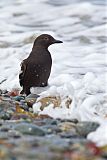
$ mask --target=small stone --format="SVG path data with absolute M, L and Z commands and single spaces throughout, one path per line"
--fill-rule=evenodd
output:
M 58 134 L 62 131 L 61 130 L 58 126 L 49 124 L 47 126 L 47 124 L 44 126 L 43 127 L 46 131 L 47 134 Z
M 76 127 L 75 125 L 76 131 L 77 131 L 79 135 L 86 137 L 89 133 L 94 131 L 99 127 L 99 123 L 93 122 L 84 122 L 86 121 L 77 123 Z
M 2 90 L 0 88 L 0 97 L 2 94 Z
M 20 114 L 14 114 L 11 118 L 11 120 L 26 120 L 26 121 L 30 120 L 30 117 L 28 115 L 22 114 L 18 113 Z
M 78 124 L 78 120 L 76 119 L 62 119 L 59 121 L 64 122 L 71 122 L 76 124 L 77 122 Z
M 13 103 L 6 100 L 7 101 L 4 100 L 0 102 L 0 108 L 4 109 L 2 110 L 12 107 L 14 108 L 15 105 Z M 9 100 L 10 100 L 10 99 L 9 98 Z
M 68 96 L 65 102 L 65 106 L 68 108 L 69 108 L 72 102 L 72 99 L 69 97 Z
M 0 94 L 5 94 L 9 92 L 6 90 L 0 90 Z
M 0 129 L 0 131 L 4 132 L 8 132 L 10 129 L 10 128 L 2 126 Z
M 1 108 L 0 109 L 1 110 L 0 115 L 0 119 L 6 120 L 10 120 L 12 116 L 15 111 L 15 108 L 9 107 L 11 108 L 2 108 L 2 111 Z M 5 107 L 6 107 L 6 106 L 5 105 Z
M 29 111 L 29 108 L 27 104 L 22 104 L 22 102 L 20 106 L 23 110 L 24 108 L 24 111 Z
M 11 116 L 12 115 L 6 112 L 2 111 L 0 114 L 0 119 L 6 120 L 10 120 Z
M 25 99 L 25 101 L 29 107 L 32 107 L 33 105 L 36 101 L 39 96 L 40 95 L 35 94 L 32 94 L 28 95 Z
M 18 131 L 12 130 L 11 130 L 8 132 L 8 136 L 12 138 L 15 138 L 16 139 L 21 137 L 21 135 Z
M 9 157 L 9 160 L 10 160 L 9 156 L 9 152 L 7 148 L 4 146 L 0 146 L 0 159 L 3 160 L 7 160 Z
M 16 125 L 14 129 L 17 130 L 22 133 L 25 134 L 39 136 L 44 136 L 45 135 L 45 131 L 39 127 L 33 124 L 29 123 L 20 123 Z
M 0 132 L 0 139 L 8 139 L 8 132 Z
M 63 122 L 58 124 L 59 128 L 63 131 L 75 130 L 75 124 L 71 122 Z
M 29 112 L 32 112 L 33 114 L 33 109 L 31 108 L 29 108 Z
M 79 136 L 75 133 L 77 132 L 63 132 L 59 134 L 62 138 L 68 138 L 72 139 L 79 138 Z
M 27 99 L 32 98 L 36 99 L 40 96 L 39 95 L 35 94 L 30 94 L 25 98 Z
M 16 101 L 20 101 L 25 99 L 25 97 L 23 96 L 16 96 L 12 98 Z
M 8 93 L 8 95 L 14 97 L 14 96 L 18 96 L 19 94 L 19 89 L 18 88 L 14 88 L 11 92 Z
M 56 120 L 52 120 L 51 125 L 57 125 L 58 123 L 58 121 Z
M 47 96 L 49 97 L 44 97 L 38 100 L 39 101 L 36 101 L 41 103 L 41 105 L 40 109 L 43 110 L 43 109 L 51 104 L 53 104 L 54 107 L 59 107 L 61 104 L 61 98 L 58 96 Z

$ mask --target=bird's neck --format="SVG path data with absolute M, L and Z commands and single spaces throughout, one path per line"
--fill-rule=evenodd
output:
M 48 46 L 38 45 L 35 46 L 35 44 L 32 49 L 32 51 L 40 49 L 38 50 L 48 50 Z
M 50 55 L 50 52 L 47 50 L 49 49 L 43 46 L 37 45 L 39 46 L 33 46 L 30 56 L 32 55 L 36 56 L 37 55 L 42 55 L 40 54 L 45 55 Z

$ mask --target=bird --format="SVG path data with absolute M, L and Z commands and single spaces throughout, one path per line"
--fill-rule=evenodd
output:
M 30 90 L 31 87 L 44 87 L 48 85 L 48 81 L 51 71 L 52 63 L 52 59 L 51 54 L 48 49 L 49 46 L 56 43 L 64 43 L 60 40 L 58 40 L 52 37 L 51 35 L 47 34 L 42 34 L 36 38 L 33 45 L 32 50 L 29 55 L 28 58 L 24 59 L 21 64 L 21 72 L 19 74 L 19 81 L 21 88 L 22 86 L 22 92 L 21 90 L 20 94 L 26 94 L 26 96 L 30 94 L 31 93 Z

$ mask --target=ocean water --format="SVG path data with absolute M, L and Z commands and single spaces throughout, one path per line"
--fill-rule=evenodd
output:
M 19 87 L 18 76 L 20 69 L 20 64 L 23 59 L 27 57 L 31 50 L 33 42 L 36 36 L 45 33 L 50 34 L 64 42 L 63 44 L 58 44 L 50 46 L 49 49 L 51 53 L 53 61 L 51 75 L 49 79 L 49 88 L 44 94 L 58 94 L 63 97 L 64 95 L 72 97 L 73 101 L 69 109 L 64 106 L 60 108 L 53 109 L 52 106 L 47 107 L 44 111 L 40 112 L 42 114 L 48 114 L 56 119 L 57 117 L 64 118 L 76 118 L 82 121 L 98 121 L 101 125 L 98 130 L 90 134 L 89 134 L 87 138 L 92 140 L 99 145 L 107 144 L 107 87 L 106 83 L 107 77 L 107 58 L 106 51 L 107 53 L 106 44 L 107 40 L 106 23 L 106 0 L 63 0 L 59 1 L 55 0 L 1 0 L 0 3 L 0 82 L 4 81 L 0 86 L 1 89 L 6 89 L 11 90 L 12 88 Z M 34 106 L 34 112 L 36 109 Z M 102 138 L 102 132 L 104 136 Z

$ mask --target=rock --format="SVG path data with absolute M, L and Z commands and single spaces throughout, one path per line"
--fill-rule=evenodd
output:
M 58 124 L 59 128 L 61 131 L 59 134 L 62 138 L 71 138 L 69 139 L 73 138 L 72 139 L 79 137 L 80 137 L 76 131 L 75 127 L 75 123 L 69 122 L 65 121 L 67 122 L 62 122 Z
M 19 89 L 17 88 L 13 88 L 13 90 L 12 91 L 8 93 L 8 95 L 14 97 L 14 96 L 18 96 L 19 94 Z
M 6 120 L 10 120 L 11 118 L 11 114 L 8 113 L 4 111 L 3 111 L 1 112 L 0 113 L 0 119 Z
M 43 109 L 51 104 L 53 104 L 54 107 L 59 107 L 61 103 L 61 98 L 57 96 L 58 97 L 52 96 L 48 96 L 50 97 L 44 97 L 38 100 L 39 101 L 36 101 L 41 103 L 41 105 L 40 109 L 43 110 Z
M 4 108 L 0 108 L 0 119 L 6 120 L 10 120 L 12 116 L 15 111 L 15 108 L 9 107 L 11 108 L 5 108 L 6 106 Z M 7 103 L 5 104 L 7 105 Z M 3 105 L 4 107 L 4 104 Z M 8 107 L 9 106 L 7 106 L 7 107 Z
M 8 91 L 6 90 L 2 90 L 2 94 L 4 94 L 4 96 L 7 95 Z
M 8 136 L 8 132 L 1 132 L 0 130 L 0 139 L 4 139 L 2 140 L 6 139 L 10 138 Z
M 58 126 L 50 125 L 45 125 L 43 128 L 45 129 L 47 134 L 58 134 L 62 131 L 61 130 Z
M 25 110 L 23 111 L 30 111 L 29 108 L 29 106 L 25 103 L 20 103 L 20 107 L 23 109 Z
M 15 106 L 13 102 L 9 101 L 10 99 L 7 100 L 5 101 L 6 100 L 0 101 L 0 109 L 4 110 L 5 109 L 12 107 L 14 108 Z
M 8 135 L 9 137 L 17 139 L 21 137 L 21 135 L 18 131 L 14 130 L 9 130 Z
M 51 125 L 57 125 L 58 123 L 58 121 L 53 119 L 51 122 Z
M 71 104 L 72 102 L 72 99 L 69 97 L 66 97 L 65 104 L 65 105 L 68 109 Z
M 26 100 L 31 98 L 32 100 L 32 98 L 36 99 L 40 96 L 36 94 L 29 94 L 26 98 Z
M 22 133 L 25 134 L 39 136 L 44 136 L 45 135 L 45 131 L 39 127 L 33 124 L 29 123 L 20 123 L 16 125 L 14 129 L 17 130 Z
M 11 120 L 23 120 L 30 121 L 30 119 L 29 115 L 23 114 L 19 114 L 21 113 L 12 115 Z
M 76 119 L 60 119 L 61 122 L 71 122 L 76 124 L 77 122 L 78 124 L 78 120 Z
M 3 160 L 10 160 L 9 156 L 9 152 L 7 148 L 4 146 L 0 146 L 0 159 Z
M 33 105 L 36 101 L 39 96 L 40 95 L 35 94 L 32 94 L 28 95 L 25 99 L 25 101 L 29 107 L 32 107 Z
M 102 157 L 106 159 L 107 159 L 107 145 L 103 146 L 100 147 Z
M 75 125 L 76 131 L 77 131 L 79 135 L 86 137 L 89 133 L 94 131 L 99 127 L 99 123 L 93 122 L 84 122 L 86 121 L 77 123 L 76 127 Z
M 77 133 L 74 131 L 75 132 L 71 131 L 72 132 L 68 131 L 66 132 L 62 132 L 58 135 L 62 136 L 60 137 L 63 138 L 75 139 L 79 137 Z
M 70 130 L 74 131 L 75 129 L 75 124 L 71 122 L 63 122 L 58 124 L 59 128 L 63 131 L 70 131 Z
M 2 126 L 0 129 L 0 131 L 4 132 L 8 132 L 10 129 L 10 128 L 6 126 Z
M 0 88 L 0 97 L 2 94 L 2 90 Z
M 25 99 L 25 97 L 23 96 L 15 96 L 12 98 L 16 101 L 20 101 Z
M 60 106 L 65 105 L 68 109 L 72 102 L 72 99 L 70 97 L 66 97 L 63 101 L 62 98 L 59 96 L 48 96 L 46 97 L 41 97 L 38 99 L 37 99 L 36 103 L 40 103 L 41 105 L 40 109 L 43 110 L 43 109 L 51 104 L 53 105 L 53 108 L 58 107 L 62 107 Z

